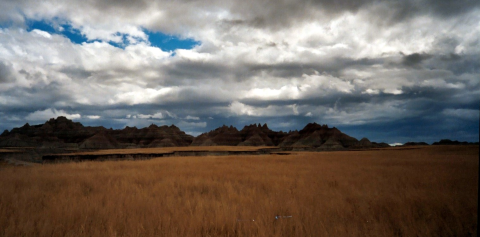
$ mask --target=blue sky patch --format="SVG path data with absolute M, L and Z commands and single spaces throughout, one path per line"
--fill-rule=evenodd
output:
M 196 46 L 200 44 L 200 42 L 190 38 L 184 39 L 182 39 L 178 37 L 172 35 L 164 34 L 161 32 L 154 32 L 144 29 L 144 32 L 148 35 L 149 39 L 150 42 L 152 46 L 157 47 L 163 50 L 164 51 L 172 51 L 176 49 L 191 49 Z
M 31 31 L 35 29 L 41 30 L 49 33 L 62 35 L 70 39 L 70 41 L 77 44 L 81 44 L 85 42 L 91 42 L 96 40 L 89 40 L 81 33 L 79 29 L 74 28 L 71 24 L 65 23 L 57 23 L 55 19 L 52 21 L 27 19 L 27 30 Z M 164 34 L 161 32 L 156 32 L 143 29 L 148 36 L 149 41 L 152 46 L 157 47 L 165 51 L 173 51 L 177 49 L 190 49 L 201 43 L 192 39 L 182 39 L 179 37 L 172 35 Z M 110 41 L 108 43 L 115 47 L 121 48 L 123 49 L 131 43 L 128 40 L 128 35 L 118 32 L 115 34 L 122 37 L 122 43 Z
M 28 20 L 27 18 L 27 31 L 31 31 L 35 29 L 41 30 L 47 32 L 51 34 L 59 34 L 64 36 L 70 39 L 71 42 L 78 44 L 80 44 L 88 41 L 88 39 L 83 35 L 81 33 L 78 29 L 73 28 L 70 24 L 58 24 L 56 27 L 55 25 L 44 20 L 39 21 L 35 20 Z

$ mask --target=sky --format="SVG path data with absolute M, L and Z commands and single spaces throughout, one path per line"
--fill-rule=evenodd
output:
M 223 125 L 232 125 L 240 129 L 245 125 L 255 123 L 267 124 L 273 131 L 299 130 L 311 122 L 333 126 L 358 139 L 366 137 L 375 142 L 399 143 L 424 141 L 430 143 L 446 138 L 473 142 L 479 140 L 480 79 L 480 0 L 391 0 L 387 1 L 367 0 L 352 1 L 342 0 L 142 0 L 136 1 L 114 0 L 0 0 L 0 130 L 8 130 L 26 124 L 41 124 L 53 117 L 63 116 L 86 125 L 119 129 L 129 126 L 169 125 L 174 124 L 184 131 L 195 136 Z

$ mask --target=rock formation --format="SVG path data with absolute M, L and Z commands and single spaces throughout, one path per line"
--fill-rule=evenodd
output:
M 104 131 L 102 131 L 88 138 L 82 142 L 79 146 L 79 148 L 86 149 L 111 149 L 118 148 L 119 146 L 118 142 L 112 137 L 107 133 Z
M 243 141 L 239 131 L 235 127 L 231 126 L 230 127 L 223 125 L 223 126 L 211 131 L 207 133 L 204 133 L 195 138 L 191 144 L 191 146 L 218 146 L 216 145 L 223 146 L 236 146 Z
M 238 146 L 277 146 L 285 148 L 317 150 L 338 150 L 354 148 L 359 149 L 382 147 L 390 146 L 385 143 L 374 143 L 365 138 L 360 141 L 341 132 L 336 127 L 330 128 L 326 125 L 321 125 L 314 123 L 309 123 L 302 130 L 286 133 L 273 131 L 268 128 L 267 124 L 262 125 L 258 124 L 247 125 L 240 131 L 233 127 L 223 126 L 207 133 L 202 134 L 194 139 L 191 146 L 215 146 L 219 145 Z
M 330 128 L 326 125 L 320 125 L 316 123 L 309 123 L 301 131 L 279 132 L 271 130 L 267 125 L 255 124 L 247 125 L 240 131 L 232 126 L 223 126 L 194 138 L 193 136 L 187 134 L 174 125 L 168 126 L 158 126 L 153 124 L 145 128 L 127 127 L 117 130 L 100 127 L 85 127 L 80 123 L 71 121 L 63 116 L 56 119 L 51 119 L 43 124 L 31 126 L 27 123 L 22 127 L 3 132 L 0 136 L 0 147 L 32 147 L 46 149 L 101 149 L 124 148 L 169 147 L 194 146 L 276 146 L 287 149 L 306 150 L 329 150 L 360 149 L 380 147 L 385 147 L 389 144 L 371 142 L 366 138 L 362 138 L 360 141 L 343 133 L 335 127 Z
M 342 148 L 343 149 L 352 147 L 358 145 L 358 140 L 345 134 L 340 131 L 336 127 L 330 128 L 326 125 L 320 125 L 316 123 L 308 123 L 303 129 L 298 132 L 294 132 L 288 135 L 284 138 L 284 142 L 279 144 L 280 147 L 306 147 L 330 149 L 338 148 L 338 149 Z
M 467 141 L 462 142 L 455 140 L 453 141 L 449 139 L 443 139 L 438 142 L 435 142 L 431 145 L 477 145 L 480 143 L 478 142 L 465 142 Z
M 407 142 L 401 146 L 422 146 L 429 145 L 428 143 L 422 142 Z
M 177 127 L 173 125 L 159 127 L 153 124 L 146 128 L 140 129 L 127 127 L 120 130 L 107 129 L 103 127 L 85 127 L 80 123 L 72 121 L 64 117 L 59 117 L 56 119 L 51 119 L 44 124 L 31 126 L 28 123 L 21 127 L 12 129 L 10 132 L 6 131 L 0 135 L 0 147 L 35 147 L 37 148 L 94 149 L 131 148 L 154 147 L 177 146 L 189 146 L 193 140 L 193 136 L 186 134 Z

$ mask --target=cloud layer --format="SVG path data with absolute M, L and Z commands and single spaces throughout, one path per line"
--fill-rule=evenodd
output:
M 280 130 L 299 129 L 308 122 L 326 123 L 359 138 L 366 136 L 375 141 L 395 142 L 422 141 L 432 142 L 444 138 L 478 141 L 480 84 L 480 3 L 476 1 L 433 1 L 429 0 L 385 1 L 364 0 L 360 1 L 301 1 L 287 0 L 273 3 L 265 0 L 139 1 L 23 1 L 3 0 L 0 16 L 0 129 L 10 129 L 25 123 L 43 123 L 50 116 L 66 115 L 85 124 L 119 128 L 126 126 L 147 126 L 151 123 L 176 124 L 189 133 L 198 134 L 225 124 L 239 126 L 254 122 L 268 123 L 271 128 Z M 159 32 L 183 39 L 193 39 L 199 43 L 192 48 L 165 51 L 151 43 L 148 32 Z M 73 29 L 89 41 L 78 44 L 66 35 L 28 28 L 31 21 L 42 21 L 60 31 Z

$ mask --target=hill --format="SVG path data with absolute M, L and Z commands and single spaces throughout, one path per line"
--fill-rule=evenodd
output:
M 85 127 L 80 123 L 72 121 L 64 117 L 59 117 L 56 119 L 51 119 L 44 124 L 31 126 L 27 123 L 22 127 L 3 132 L 0 136 L 0 147 L 26 147 L 49 148 L 94 149 L 129 148 L 163 147 L 180 146 L 187 146 L 191 144 L 193 136 L 187 134 L 174 125 L 159 127 L 153 124 L 149 127 L 140 129 L 127 127 L 119 130 L 107 129 L 103 127 Z
M 335 150 L 371 148 L 388 146 L 387 144 L 371 142 L 366 138 L 359 140 L 343 133 L 335 127 L 330 128 L 326 125 L 320 125 L 316 123 L 309 123 L 302 130 L 286 132 L 271 130 L 267 124 L 253 124 L 245 126 L 240 131 L 232 126 L 223 126 L 195 137 L 187 134 L 174 125 L 168 126 L 158 126 L 153 124 L 145 128 L 127 127 L 117 130 L 100 127 L 85 127 L 81 123 L 70 120 L 65 117 L 47 120 L 44 124 L 30 126 L 28 123 L 21 127 L 6 131 L 0 135 L 0 147 L 27 147 L 55 149 L 59 148 L 70 149 L 98 149 L 131 148 L 172 147 L 197 146 L 277 146 L 285 149 L 302 150 Z
M 223 126 L 209 132 L 202 134 L 194 139 L 191 146 L 214 146 L 218 145 L 239 146 L 277 146 L 285 148 L 290 148 L 298 150 L 304 149 L 327 150 L 362 149 L 367 148 L 386 147 L 390 145 L 383 143 L 377 143 L 371 142 L 366 138 L 361 139 L 360 141 L 343 133 L 335 127 L 330 128 L 326 125 L 320 125 L 316 123 L 308 123 L 302 130 L 290 132 L 289 133 L 272 131 L 267 125 L 255 124 L 246 126 L 240 131 L 233 127 Z

